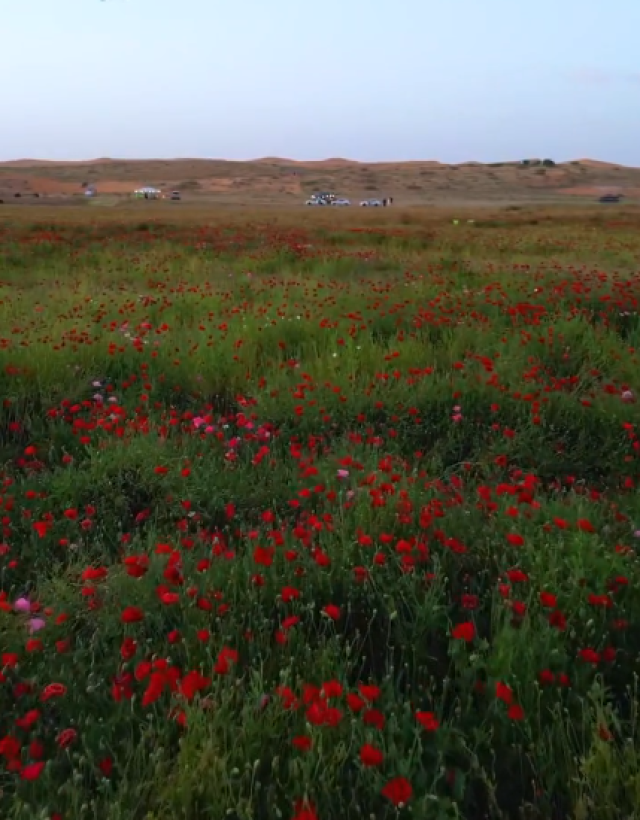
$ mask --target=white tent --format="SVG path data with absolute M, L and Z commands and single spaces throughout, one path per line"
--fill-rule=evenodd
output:
M 139 189 L 134 192 L 134 196 L 141 198 L 153 199 L 161 197 L 161 192 L 159 189 L 152 187 L 144 187 Z

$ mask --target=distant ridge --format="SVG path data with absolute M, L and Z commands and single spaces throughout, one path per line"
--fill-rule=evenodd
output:
M 512 164 L 519 164 L 522 160 L 506 160 L 487 163 L 471 160 L 445 163 L 438 160 L 383 160 L 367 161 L 338 157 L 319 159 L 296 159 L 285 157 L 268 156 L 254 159 L 240 160 L 230 160 L 222 158 L 195 157 L 157 158 L 145 158 L 127 159 L 106 157 L 87 159 L 75 159 L 56 160 L 32 158 L 21 158 L 12 160 L 0 161 L 0 166 L 20 168 L 32 167 L 94 165 L 137 163 L 226 162 L 237 164 L 264 163 L 283 165 L 296 165 L 312 167 L 369 166 L 367 167 L 426 165 L 449 167 L 454 166 L 492 166 Z M 562 161 L 556 165 L 579 164 L 587 167 L 602 168 L 634 168 L 639 166 L 629 166 L 609 161 L 587 158 Z
M 448 201 L 502 203 L 560 200 L 579 197 L 595 200 L 605 192 L 621 193 L 627 203 L 640 198 L 640 169 L 592 159 L 571 160 L 545 166 L 532 158 L 526 163 L 521 160 L 487 163 L 472 161 L 450 163 L 428 160 L 362 162 L 340 157 L 304 160 L 270 157 L 241 161 L 205 158 L 148 159 L 134 160 L 103 157 L 89 160 L 53 160 L 24 158 L 0 163 L 0 199 L 4 201 L 59 198 L 83 200 L 88 185 L 95 186 L 99 196 L 129 197 L 134 190 L 146 185 L 183 192 L 183 199 L 240 204 L 277 203 L 294 205 L 304 203 L 311 193 L 318 190 L 335 191 L 354 201 L 392 196 L 397 204 L 434 204 Z

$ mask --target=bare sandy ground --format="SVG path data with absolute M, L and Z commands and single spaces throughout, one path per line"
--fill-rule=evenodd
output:
M 22 159 L 0 164 L 0 199 L 23 197 L 81 197 L 87 184 L 95 185 L 99 194 L 127 197 L 137 188 L 150 184 L 165 190 L 180 189 L 185 199 L 217 200 L 221 198 L 250 203 L 254 201 L 288 204 L 302 203 L 313 190 L 330 190 L 353 199 L 392 196 L 397 203 L 410 204 L 469 201 L 497 202 L 544 201 L 582 198 L 593 199 L 605 193 L 618 193 L 629 199 L 640 198 L 640 169 L 592 159 L 582 159 L 546 167 L 512 161 L 500 163 L 483 164 L 471 161 L 454 165 L 431 161 L 362 163 L 341 158 L 311 161 L 267 157 L 245 162 L 215 159 L 127 160 L 103 158 L 87 161 L 58 162 L 39 159 Z

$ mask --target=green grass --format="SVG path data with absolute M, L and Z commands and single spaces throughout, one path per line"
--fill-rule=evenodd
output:
M 103 820 L 307 820 L 500 818 L 614 820 L 633 817 L 640 797 L 637 745 L 640 602 L 638 466 L 639 221 L 632 209 L 612 217 L 590 212 L 532 211 L 452 214 L 165 213 L 145 209 L 124 221 L 113 210 L 58 213 L 11 212 L 0 228 L 0 626 L 0 816 L 9 820 L 99 818 Z

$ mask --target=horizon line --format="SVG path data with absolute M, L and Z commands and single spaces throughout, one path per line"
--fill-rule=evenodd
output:
M 434 159 L 387 159 L 365 160 L 342 157 L 308 158 L 303 159 L 279 156 L 267 156 L 238 159 L 232 159 L 221 157 L 195 156 L 149 157 L 95 157 L 75 159 L 51 159 L 40 157 L 22 157 L 0 160 L 0 165 L 36 163 L 65 164 L 115 163 L 120 162 L 218 162 L 241 163 L 266 162 L 283 162 L 295 164 L 308 163 L 337 163 L 363 165 L 406 164 L 468 165 L 520 164 L 524 161 L 541 161 L 547 157 L 542 156 L 490 161 L 466 160 L 454 162 Z M 633 167 L 620 162 L 585 157 L 554 160 L 555 164 L 582 163 L 593 163 L 626 167 Z

